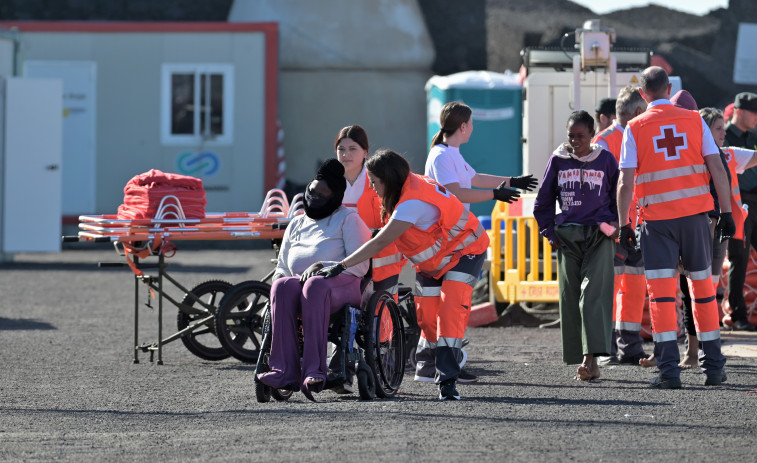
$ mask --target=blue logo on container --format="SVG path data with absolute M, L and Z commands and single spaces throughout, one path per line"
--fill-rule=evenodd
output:
M 177 159 L 177 167 L 180 173 L 187 175 L 203 177 L 210 177 L 217 173 L 220 168 L 220 161 L 219 157 L 216 153 L 210 152 L 194 153 L 196 152 L 184 152 L 179 155 Z

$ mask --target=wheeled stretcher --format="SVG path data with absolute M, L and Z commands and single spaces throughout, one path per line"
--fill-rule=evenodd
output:
M 225 349 L 203 343 L 201 334 L 215 335 L 215 313 L 222 297 L 232 286 L 229 282 L 218 280 L 207 281 L 189 290 L 168 274 L 165 259 L 175 254 L 174 241 L 199 241 L 267 239 L 273 240 L 274 244 L 283 237 L 284 231 L 292 218 L 304 212 L 301 194 L 297 195 L 290 204 L 283 191 L 276 189 L 268 192 L 259 213 L 242 212 L 208 213 L 202 219 L 190 219 L 185 216 L 178 198 L 171 195 L 163 197 L 154 219 L 120 219 L 115 215 L 83 215 L 79 217 L 79 233 L 75 236 L 63 236 L 63 242 L 112 242 L 116 252 L 125 258 L 125 262 L 111 263 L 98 263 L 100 267 L 129 267 L 134 274 L 135 287 L 134 298 L 134 363 L 139 363 L 139 352 L 148 353 L 152 362 L 156 351 L 158 356 L 158 364 L 162 364 L 162 346 L 179 338 L 191 352 L 206 360 L 221 360 L 229 356 Z M 157 321 L 158 325 L 158 341 L 139 344 L 139 295 L 140 283 L 145 284 L 150 292 L 158 301 Z M 163 302 L 165 298 L 179 309 L 178 331 L 163 338 Z M 179 302 L 164 291 L 164 279 L 187 295 Z M 144 263 L 142 259 L 157 257 L 157 263 Z M 145 269 L 158 269 L 155 275 L 144 274 Z

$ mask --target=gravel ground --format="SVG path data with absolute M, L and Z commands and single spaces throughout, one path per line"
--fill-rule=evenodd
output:
M 132 363 L 134 284 L 128 269 L 97 269 L 97 261 L 119 261 L 111 249 L 93 246 L 51 254 L 18 254 L 14 263 L 0 265 L 0 356 L 3 368 L 0 377 L 0 461 L 301 461 L 305 460 L 426 461 L 755 461 L 757 357 L 728 357 L 728 383 L 718 387 L 704 387 L 701 373 L 683 373 L 684 390 L 656 391 L 646 385 L 655 372 L 631 366 L 602 367 L 602 379 L 589 383 L 572 381 L 575 367 L 561 364 L 559 330 L 501 326 L 468 329 L 469 369 L 482 379 L 476 384 L 459 386 L 462 402 L 438 402 L 433 384 L 414 382 L 408 373 L 396 399 L 366 402 L 325 391 L 313 404 L 297 393 L 287 402 L 256 403 L 252 383 L 253 366 L 231 359 L 213 363 L 196 358 L 178 341 L 165 346 L 162 366 L 142 354 L 140 364 Z M 173 276 L 188 286 L 215 278 L 233 283 L 262 277 L 270 268 L 270 249 L 183 249 L 170 262 Z M 140 306 L 140 339 L 156 339 L 156 310 Z M 723 334 L 727 345 L 757 341 L 754 336 Z M 165 309 L 164 334 L 175 331 L 175 309 Z M 140 289 L 140 305 L 147 299 L 144 289 Z

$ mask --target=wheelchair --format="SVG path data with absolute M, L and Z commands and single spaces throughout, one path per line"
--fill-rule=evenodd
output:
M 329 389 L 344 383 L 347 378 L 347 365 L 356 363 L 355 376 L 357 382 L 360 400 L 371 400 L 375 398 L 391 398 L 395 396 L 403 379 L 406 359 L 405 350 L 405 333 L 403 320 L 399 307 L 391 295 L 385 291 L 373 292 L 370 280 L 364 284 L 362 301 L 359 307 L 349 303 L 340 310 L 331 315 L 328 333 L 328 341 L 334 344 L 339 354 L 338 368 L 332 370 L 323 389 Z M 255 370 L 254 383 L 257 402 L 268 402 L 273 398 L 278 401 L 287 401 L 299 387 L 274 389 L 258 381 L 257 375 L 269 371 L 269 363 L 271 344 L 271 322 L 270 303 L 264 310 L 262 325 L 263 335 Z M 300 337 L 300 352 L 302 353 L 302 338 Z

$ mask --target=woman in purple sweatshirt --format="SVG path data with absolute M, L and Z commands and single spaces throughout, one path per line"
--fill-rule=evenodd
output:
M 540 232 L 557 251 L 558 265 L 559 303 L 563 356 L 565 364 L 580 364 L 575 378 L 586 381 L 600 377 L 596 356 L 609 355 L 611 342 L 614 272 L 613 263 L 616 239 L 618 234 L 616 192 L 619 170 L 617 162 L 610 152 L 590 143 L 594 135 L 594 119 L 585 111 L 575 111 L 570 115 L 567 125 L 568 142 L 559 145 L 550 158 L 534 206 L 534 213 Z M 555 209 L 558 202 L 560 213 Z

